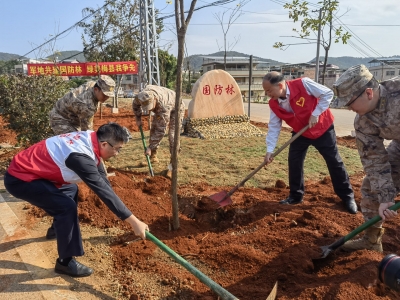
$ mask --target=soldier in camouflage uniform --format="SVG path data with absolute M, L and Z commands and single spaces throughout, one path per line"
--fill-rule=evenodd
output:
M 142 110 L 152 111 L 155 115 L 152 121 L 150 132 L 150 139 L 149 144 L 145 152 L 146 155 L 150 155 L 151 163 L 157 163 L 158 159 L 156 155 L 158 147 L 168 128 L 169 146 L 171 156 L 173 151 L 175 126 L 175 118 L 179 117 L 182 125 L 185 111 L 185 106 L 183 102 L 180 107 L 179 112 L 175 113 L 175 104 L 176 96 L 175 92 L 167 88 L 154 85 L 147 85 L 145 89 L 137 94 L 134 99 L 132 104 L 134 113 L 136 117 L 136 123 L 139 127 L 142 123 L 141 122 Z M 167 176 L 171 178 L 172 170 L 171 162 L 168 167 Z
M 90 81 L 71 91 L 64 95 L 62 98 L 58 99 L 53 108 L 49 113 L 50 125 L 55 135 L 57 135 L 79 131 L 93 130 L 93 117 L 97 110 L 98 102 L 103 103 L 114 95 L 115 82 L 112 78 L 106 75 L 101 75 L 97 81 Z M 55 239 L 56 237 L 54 226 L 53 225 L 47 230 L 46 239 Z M 106 171 L 106 168 L 102 160 L 103 167 Z
M 335 93 L 338 98 L 337 107 L 347 107 L 357 113 L 354 123 L 358 151 L 366 174 L 361 187 L 362 198 L 361 203 L 361 210 L 366 221 L 379 214 L 383 220 L 368 228 L 362 238 L 346 242 L 341 248 L 348 251 L 367 249 L 383 252 L 382 237 L 384 233 L 382 226 L 383 221 L 394 217 L 398 213 L 387 209 L 394 204 L 394 199 L 400 189 L 400 76 L 378 83 L 368 69 L 363 65 L 358 65 L 350 68 L 337 80 L 333 87 Z M 385 148 L 384 139 L 391 140 L 389 146 Z
M 62 98 L 58 99 L 49 115 L 50 119 L 50 125 L 54 133 L 57 135 L 71 132 L 91 130 L 93 129 L 93 117 L 97 110 L 98 102 L 103 103 L 114 95 L 115 82 L 112 78 L 106 75 L 101 75 L 97 81 L 90 81 L 83 85 L 64 95 Z

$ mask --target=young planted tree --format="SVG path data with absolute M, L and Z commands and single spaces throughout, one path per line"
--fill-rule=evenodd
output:
M 242 10 L 243 6 L 247 4 L 251 0 L 243 0 L 238 3 L 234 9 L 226 10 L 223 12 L 215 13 L 214 16 L 220 24 L 223 34 L 223 46 L 220 47 L 217 39 L 217 43 L 219 50 L 223 49 L 224 53 L 224 71 L 226 68 L 226 60 L 227 52 L 232 50 L 240 40 L 240 34 L 238 37 L 234 37 L 234 41 L 230 44 L 227 39 L 228 32 L 233 24 L 238 18 L 244 14 Z M 228 11 L 230 11 L 229 17 L 227 15 Z
M 340 26 L 335 26 L 333 21 L 337 18 L 335 15 L 339 8 L 339 1 L 333 0 L 324 0 L 317 3 L 320 5 L 320 15 L 317 14 L 316 17 L 310 15 L 311 11 L 308 1 L 301 2 L 298 0 L 293 0 L 293 2 L 284 4 L 284 8 L 289 10 L 289 18 L 296 22 L 302 19 L 301 24 L 301 29 L 299 30 L 294 28 L 293 31 L 297 33 L 299 38 L 306 40 L 310 40 L 310 36 L 311 32 L 315 33 L 317 37 L 319 29 L 321 33 L 320 45 L 325 49 L 325 59 L 324 59 L 322 84 L 324 84 L 327 63 L 329 51 L 332 43 L 332 38 L 336 44 L 337 43 L 341 42 L 346 45 L 351 36 L 351 35 Z M 282 49 L 291 46 L 281 43 L 283 42 L 276 42 L 272 47 Z M 320 63 L 317 60 L 316 63 Z
M 176 96 L 175 111 L 178 112 L 182 101 L 181 97 L 182 91 L 182 71 L 184 55 L 184 48 L 187 29 L 193 13 L 197 0 L 192 0 L 190 6 L 189 10 L 186 14 L 186 18 L 185 19 L 184 0 L 175 0 L 175 19 L 178 42 L 177 74 L 176 75 Z M 173 227 L 176 231 L 180 227 L 179 220 L 178 200 L 177 195 L 178 165 L 178 151 L 179 153 L 178 145 L 180 141 L 180 118 L 176 117 L 175 120 L 175 127 L 174 148 L 172 156 L 172 197 L 173 219 Z

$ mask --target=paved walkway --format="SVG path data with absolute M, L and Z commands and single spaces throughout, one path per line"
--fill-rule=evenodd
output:
M 10 197 L 8 193 L 0 193 L 0 210 L 1 214 L 0 219 L 0 299 L 14 300 L 25 299 L 33 299 L 37 300 L 46 299 L 77 299 L 73 291 L 69 289 L 70 284 L 60 276 L 54 272 L 54 262 L 51 262 L 40 247 L 40 243 L 44 238 L 36 238 L 32 237 L 27 229 L 23 226 L 24 220 L 20 220 L 18 216 L 18 211 L 22 211 L 24 202 L 14 198 Z M 0 190 L 4 192 L 3 177 L 0 177 Z
M 0 300 L 75 300 L 110 300 L 117 299 L 102 292 L 102 288 L 106 286 L 101 282 L 95 280 L 92 276 L 81 278 L 73 278 L 66 275 L 62 275 L 55 273 L 54 268 L 55 263 L 54 259 L 49 259 L 48 247 L 55 247 L 55 241 L 47 241 L 44 236 L 45 231 L 41 232 L 30 228 L 26 226 L 25 202 L 11 196 L 5 190 L 3 182 L 3 176 L 0 176 L 0 296 Z

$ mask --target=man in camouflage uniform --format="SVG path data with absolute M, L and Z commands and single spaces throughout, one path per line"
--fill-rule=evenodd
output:
M 145 155 L 149 155 L 152 163 L 158 163 L 157 150 L 161 141 L 165 134 L 168 127 L 169 145 L 170 153 L 172 156 L 174 142 L 175 122 L 175 118 L 179 116 L 181 124 L 184 117 L 185 107 L 183 101 L 178 112 L 175 111 L 175 104 L 176 96 L 175 92 L 167 88 L 154 85 L 147 85 L 145 89 L 137 94 L 134 99 L 132 104 L 134 113 L 136 117 L 136 123 L 139 127 L 141 124 L 142 109 L 150 112 L 151 111 L 155 114 L 151 124 L 149 144 L 145 152 Z M 171 162 L 168 167 L 167 177 L 171 178 L 172 172 Z
M 72 132 L 81 131 L 93 130 L 93 117 L 97 110 L 98 102 L 103 103 L 114 95 L 115 82 L 112 78 L 106 75 L 101 75 L 97 81 L 90 81 L 71 91 L 64 95 L 62 98 L 58 99 L 53 108 L 49 113 L 50 125 L 55 135 L 58 135 Z M 53 225 L 47 230 L 46 239 L 55 239 L 56 237 L 54 226 Z M 102 160 L 103 167 L 106 172 L 106 168 Z
M 363 65 L 358 65 L 350 68 L 337 80 L 333 87 L 335 93 L 338 98 L 337 107 L 347 107 L 357 113 L 354 123 L 358 151 L 366 174 L 361 187 L 362 198 L 361 203 L 361 210 L 366 222 L 379 213 L 383 220 L 368 228 L 362 238 L 346 242 L 341 248 L 348 251 L 367 249 L 383 252 L 382 237 L 384 233 L 382 226 L 383 221 L 394 217 L 398 213 L 387 209 L 394 204 L 394 199 L 400 189 L 400 76 L 378 83 L 368 69 Z M 388 147 L 384 147 L 384 139 L 392 140 Z
M 91 130 L 93 129 L 93 117 L 97 110 L 98 102 L 103 103 L 114 95 L 115 82 L 112 78 L 106 75 L 101 75 L 97 81 L 90 81 L 83 85 L 65 94 L 62 98 L 58 99 L 49 115 L 50 119 L 50 125 L 54 133 L 57 135 L 71 132 Z

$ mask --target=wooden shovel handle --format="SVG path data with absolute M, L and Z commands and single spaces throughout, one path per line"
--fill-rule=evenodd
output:
M 229 195 L 229 197 L 240 187 L 247 181 L 257 173 L 260 169 L 264 167 L 267 163 L 268 162 L 264 161 L 263 162 L 245 178 L 237 185 L 230 191 L 228 193 L 227 198 Z M 303 128 L 297 133 L 289 140 L 276 151 L 272 154 L 272 158 L 276 156 L 281 152 L 289 145 L 301 135 L 309 128 L 309 125 L 307 125 Z

